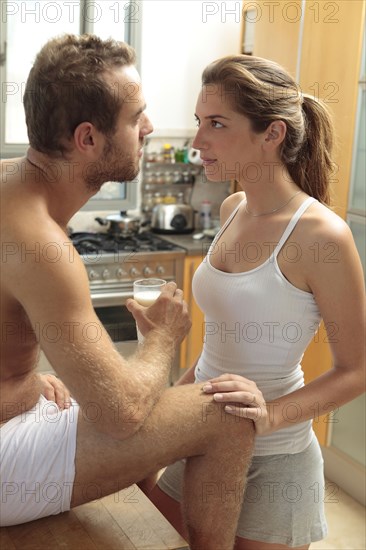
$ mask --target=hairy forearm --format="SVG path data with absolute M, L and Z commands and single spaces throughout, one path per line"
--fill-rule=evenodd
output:
M 94 417 L 91 421 L 96 429 L 118 439 L 126 439 L 138 431 L 160 397 L 167 383 L 176 347 L 171 335 L 152 330 L 146 337 L 144 345 L 129 359 L 122 358 L 106 334 L 97 342 L 93 344 L 80 340 L 73 343 L 67 342 L 58 352 L 53 362 L 55 369 L 68 387 L 86 415 Z
M 134 378 L 141 402 L 141 407 L 143 407 L 145 412 L 145 417 L 149 414 L 169 382 L 169 376 L 176 351 L 176 346 L 173 339 L 168 335 L 159 331 L 150 331 L 145 338 L 143 345 L 138 346 L 137 352 L 128 360 L 127 365 L 134 373 Z
M 271 427 L 271 432 L 301 422 L 312 419 L 316 420 L 321 416 L 337 411 L 340 406 L 350 401 L 365 391 L 364 384 L 364 374 L 361 368 L 352 370 L 333 367 L 331 370 L 325 373 L 302 388 L 275 400 L 267 402 L 267 408 L 269 420 Z

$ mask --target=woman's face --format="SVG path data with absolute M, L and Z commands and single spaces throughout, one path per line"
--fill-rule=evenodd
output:
M 200 155 L 202 159 L 207 179 L 211 181 L 224 181 L 231 180 L 244 181 L 256 179 L 264 160 L 263 156 L 262 145 L 264 138 L 264 134 L 257 134 L 252 131 L 249 118 L 234 111 L 229 103 L 230 95 L 226 94 L 221 87 L 214 85 L 205 85 L 202 89 L 197 101 L 196 114 L 198 129 L 196 136 L 193 142 L 193 147 L 200 150 Z

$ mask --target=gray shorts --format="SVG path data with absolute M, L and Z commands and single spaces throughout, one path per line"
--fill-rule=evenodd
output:
M 323 460 L 319 444 L 315 436 L 312 442 L 303 452 L 295 454 L 283 454 L 253 457 L 247 478 L 247 484 L 242 508 L 238 524 L 237 536 L 242 538 L 269 543 L 275 543 L 295 547 L 304 545 L 323 539 L 327 534 L 327 527 L 324 512 L 324 489 Z M 184 466 L 184 460 L 168 466 L 158 483 L 159 487 L 175 500 L 180 501 Z

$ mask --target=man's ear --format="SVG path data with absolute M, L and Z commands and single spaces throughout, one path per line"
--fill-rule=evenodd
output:
M 276 147 L 281 144 L 284 140 L 286 135 L 287 127 L 284 121 L 280 120 L 276 121 L 273 121 L 267 128 L 265 132 L 265 136 L 264 138 L 265 144 L 270 145 L 271 149 L 274 145 Z
M 74 142 L 76 147 L 79 151 L 84 153 L 91 152 L 91 148 L 96 148 L 96 131 L 94 125 L 88 122 L 81 122 L 76 128 L 74 132 Z

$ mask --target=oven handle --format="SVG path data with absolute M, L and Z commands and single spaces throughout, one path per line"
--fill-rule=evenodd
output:
M 125 305 L 127 298 L 133 298 L 133 292 L 129 291 L 125 292 L 119 291 L 117 292 L 108 292 L 98 293 L 92 292 L 91 295 L 92 302 L 94 307 L 101 307 L 120 306 Z

